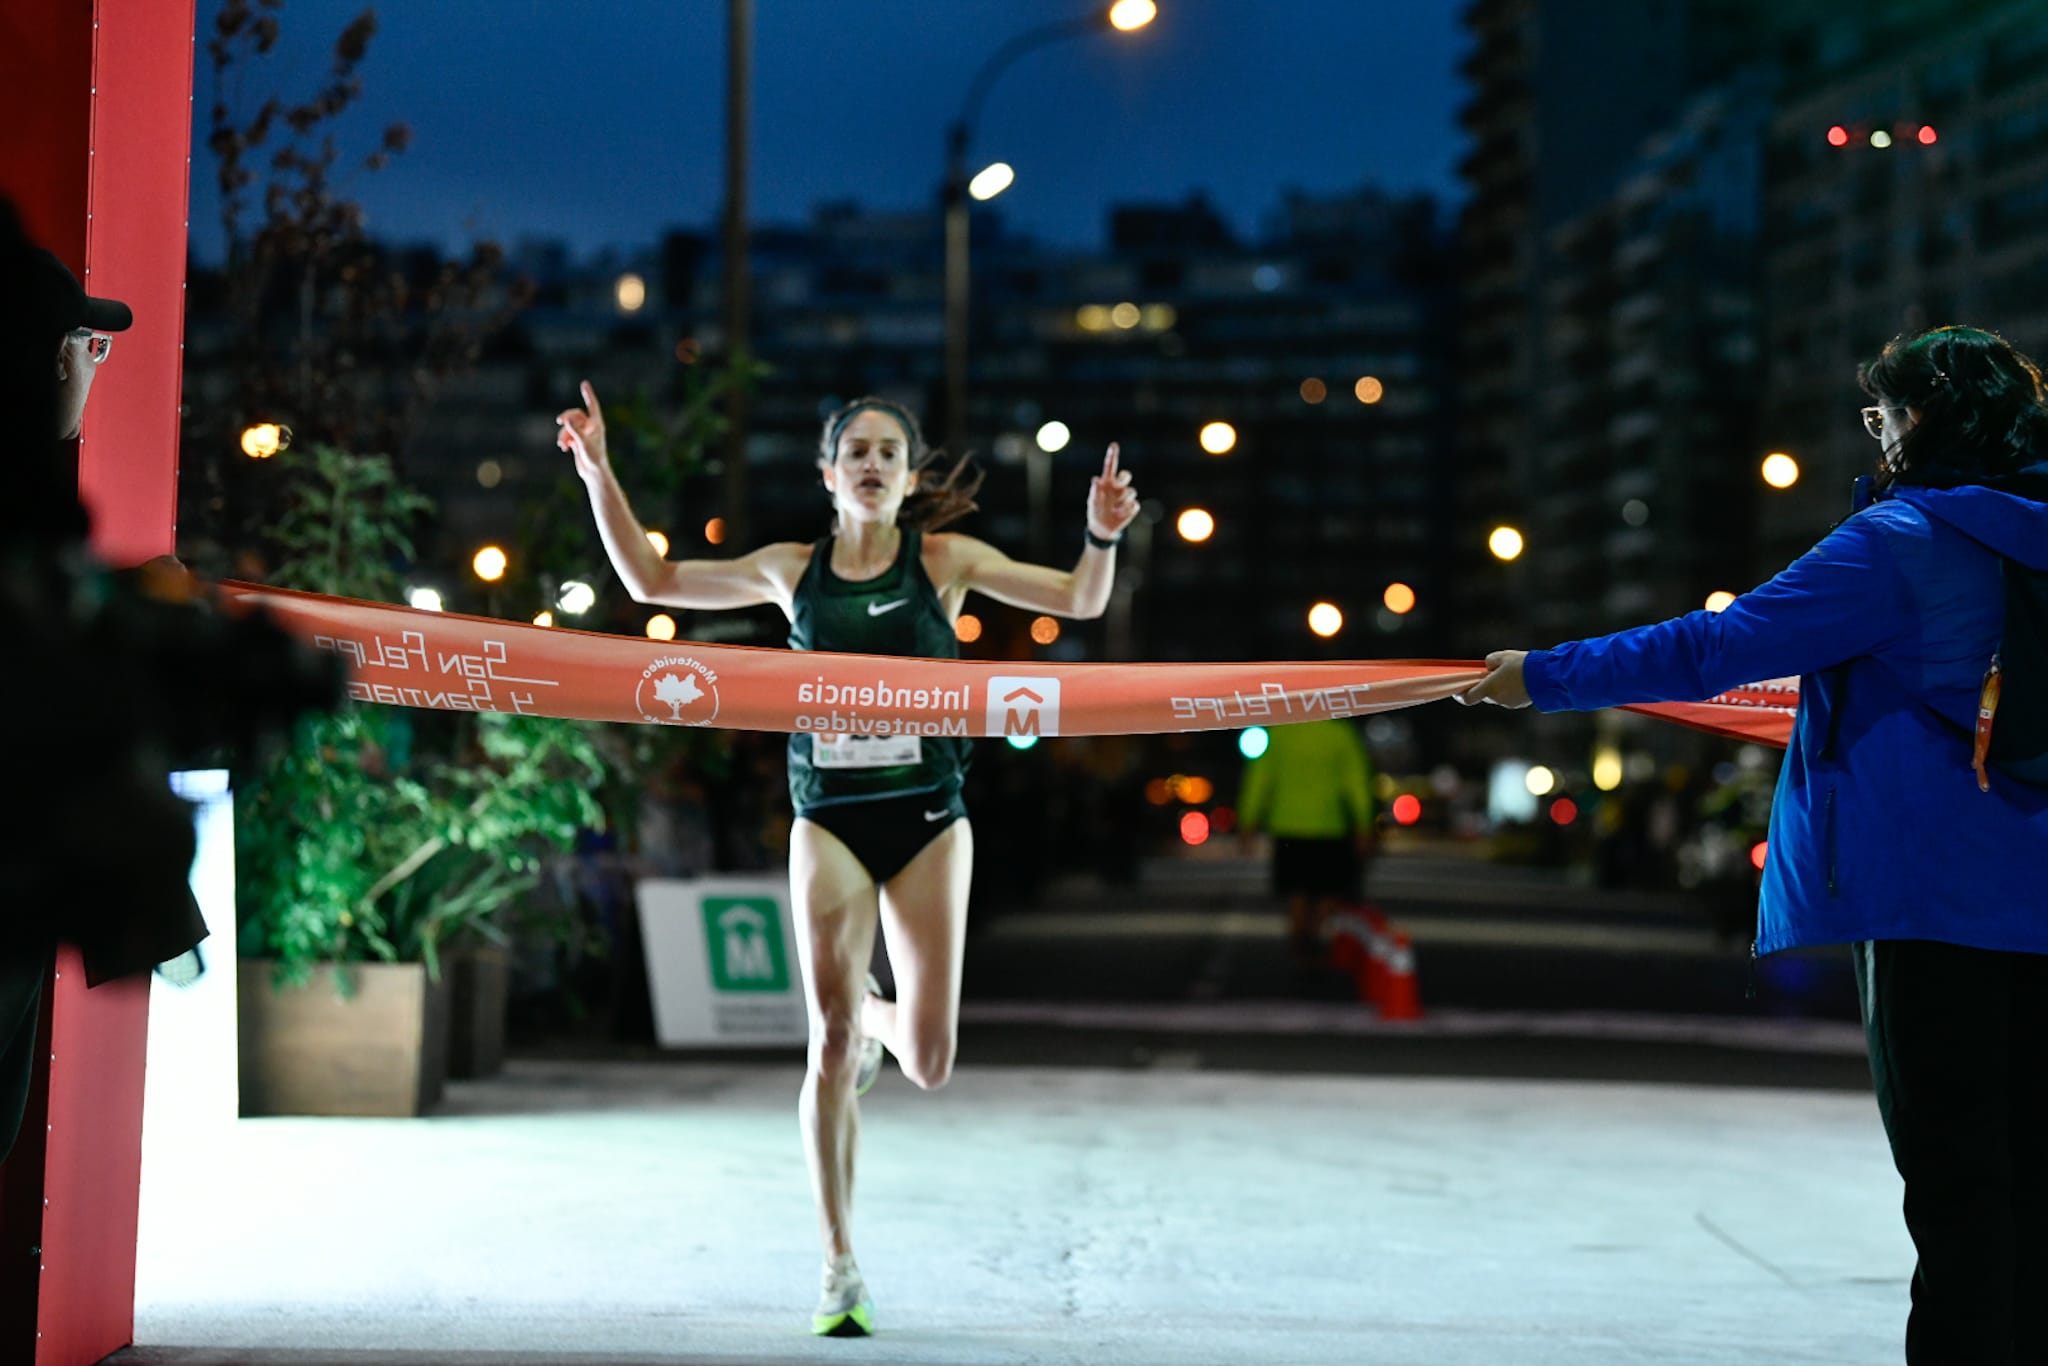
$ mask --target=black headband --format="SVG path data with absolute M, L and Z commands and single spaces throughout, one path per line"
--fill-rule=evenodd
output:
M 914 424 L 905 410 L 890 402 L 876 400 L 857 403 L 851 406 L 835 419 L 828 432 L 827 439 L 828 456 L 836 457 L 837 442 L 840 435 L 853 418 L 865 411 L 879 411 L 887 414 L 896 420 L 903 429 L 906 444 L 915 446 Z

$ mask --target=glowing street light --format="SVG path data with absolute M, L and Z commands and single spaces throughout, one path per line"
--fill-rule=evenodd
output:
M 1798 462 L 1791 455 L 1780 452 L 1774 452 L 1767 455 L 1761 466 L 1761 475 L 1765 483 L 1775 489 L 1788 489 L 1796 483 L 1801 473 Z
M 1383 603 L 1387 610 L 1397 615 L 1404 615 L 1415 608 L 1417 598 L 1415 592 L 1410 586 L 1404 583 L 1397 582 L 1389 585 L 1383 593 Z
M 618 277 L 615 286 L 615 301 L 621 311 L 627 313 L 637 312 L 645 305 L 648 291 L 645 280 L 636 273 L 628 272 Z
M 1547 767 L 1537 765 L 1531 767 L 1525 775 L 1524 782 L 1526 790 L 1533 796 L 1540 797 L 1547 795 L 1556 789 L 1558 782 L 1558 776 Z
M 551 627 L 555 624 L 553 611 L 543 610 L 534 616 L 533 621 L 534 626 L 546 628 Z
M 472 560 L 472 570 L 480 580 L 488 583 L 500 581 L 508 570 L 509 557 L 503 549 L 495 545 L 486 545 L 476 552 Z
M 1012 185 L 1015 179 L 1014 167 L 1005 162 L 998 161 L 990 164 L 975 175 L 968 183 L 968 194 L 977 201 L 986 201 L 994 198 Z
M 1335 636 L 1343 628 L 1344 616 L 1337 606 L 1324 600 L 1313 605 L 1308 614 L 1308 626 L 1314 634 L 1325 639 Z
M 1886 129 L 1876 129 L 1870 135 L 1870 144 L 1873 148 L 1882 149 L 1889 148 L 1892 144 L 1892 136 Z
M 438 612 L 443 610 L 443 602 L 441 594 L 431 587 L 413 587 L 408 590 L 407 595 L 408 604 L 418 610 Z
M 944 209 L 944 409 L 946 416 L 945 448 L 958 451 L 968 446 L 967 434 L 972 217 L 970 210 L 976 200 L 987 196 L 970 189 L 971 180 L 967 157 L 985 100 L 1003 75 L 1020 57 L 1052 43 L 1134 31 L 1146 26 L 1158 15 L 1155 0 L 1114 0 L 1088 14 L 1041 23 L 1010 38 L 983 61 L 965 85 L 967 96 L 946 130 L 942 202 Z M 1137 327 L 1142 315 L 1136 303 L 1124 303 L 1114 309 L 1110 320 L 1118 329 Z M 989 194 L 1003 188 L 982 183 Z
M 1056 453 L 1066 448 L 1071 442 L 1071 430 L 1065 423 L 1055 420 L 1044 423 L 1035 434 L 1036 443 L 1041 450 L 1050 453 Z
M 708 520 L 704 528 L 704 536 L 707 543 L 714 545 L 722 544 L 726 538 L 727 528 L 725 520 L 719 517 L 715 517 Z
M 1248 760 L 1256 759 L 1262 756 L 1270 746 L 1270 733 L 1265 727 L 1253 726 L 1241 732 L 1238 741 L 1238 747 L 1242 756 Z
M 646 535 L 647 539 L 658 555 L 666 557 L 670 548 L 670 542 L 664 533 L 658 530 L 647 530 Z
M 1132 32 L 1147 25 L 1158 15 L 1155 0 L 1117 0 L 1109 9 L 1108 16 L 1110 24 L 1121 32 Z
M 1378 403 L 1383 397 L 1385 390 L 1383 382 L 1373 376 L 1368 375 L 1359 379 L 1354 387 L 1355 396 L 1362 404 L 1371 405 Z
M 1621 786 L 1625 775 L 1624 761 L 1618 749 L 1608 746 L 1596 751 L 1592 765 L 1592 778 L 1596 789 L 1605 792 L 1615 790 Z
M 646 623 L 645 632 L 649 639 L 668 641 L 675 639 L 677 632 L 677 623 L 673 617 L 665 613 L 656 613 Z
M 1030 626 L 1030 635 L 1034 642 L 1040 645 L 1050 645 L 1059 639 L 1061 629 L 1057 620 L 1050 616 L 1039 616 L 1033 620 Z
M 956 620 L 954 624 L 956 638 L 963 643 L 971 643 L 977 641 L 983 633 L 983 624 L 977 616 L 964 612 Z
M 1323 403 L 1327 395 L 1327 386 L 1321 378 L 1311 377 L 1302 381 L 1299 390 L 1302 400 L 1312 405 Z
M 241 435 L 240 446 L 245 455 L 253 459 L 269 459 L 289 445 L 291 438 L 290 428 L 274 423 L 258 423 L 245 428 Z
M 1190 508 L 1183 511 L 1176 520 L 1176 530 L 1186 542 L 1198 544 L 1208 540 L 1215 532 L 1215 519 L 1207 510 L 1200 508 Z
M 1503 525 L 1495 528 L 1489 535 L 1488 548 L 1495 557 L 1505 562 L 1518 558 L 1523 552 L 1525 544 L 1522 534 L 1515 528 Z
M 563 611 L 573 615 L 581 615 L 588 612 L 596 603 L 595 589 L 587 583 L 579 580 L 571 580 L 562 584 L 557 604 Z
M 1706 600 L 1704 606 L 1708 612 L 1717 613 L 1724 611 L 1735 602 L 1736 594 L 1723 590 L 1711 593 Z
M 1206 424 L 1200 429 L 1199 440 L 1202 449 L 1210 455 L 1223 455 L 1232 450 L 1237 443 L 1237 432 L 1229 422 L 1213 421 Z

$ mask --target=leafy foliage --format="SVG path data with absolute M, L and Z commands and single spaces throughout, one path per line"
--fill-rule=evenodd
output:
M 494 714 L 415 715 L 388 707 L 352 707 L 304 722 L 290 747 L 241 788 L 236 808 L 239 938 L 244 955 L 277 958 L 282 980 L 302 983 L 321 962 L 424 961 L 436 974 L 441 946 L 463 933 L 502 939 L 498 916 L 538 879 L 545 850 L 570 848 L 580 830 L 605 824 L 596 796 L 608 774 L 591 725 L 574 721 Z M 431 502 L 397 478 L 388 459 L 319 447 L 287 458 L 295 489 L 273 536 L 288 555 L 278 575 L 284 587 L 374 600 L 395 596 L 411 553 L 410 524 L 430 510 Z M 439 728 L 443 744 L 416 743 Z
M 328 445 L 315 445 L 307 454 L 308 471 L 292 482 L 286 512 L 270 535 L 282 558 L 271 578 L 278 586 L 373 601 L 396 601 L 402 589 L 399 567 L 415 556 L 409 528 L 433 510 L 432 501 L 400 480 L 388 457 L 355 455 Z
M 604 766 L 584 728 L 571 721 L 498 714 L 474 716 L 471 748 L 454 759 L 426 755 L 398 765 L 391 757 L 406 747 L 406 716 L 387 709 L 360 707 L 308 722 L 294 747 L 272 764 L 236 809 L 241 953 L 278 959 L 282 981 L 302 983 L 321 962 L 423 962 L 438 975 L 440 948 L 464 932 L 503 942 L 498 913 L 539 880 L 544 849 L 568 849 L 581 829 L 602 826 L 603 815 L 590 791 L 602 779 Z

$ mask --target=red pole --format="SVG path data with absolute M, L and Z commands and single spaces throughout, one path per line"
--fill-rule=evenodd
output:
M 128 565 L 173 549 L 190 139 L 194 0 L 0 0 L 0 49 L 6 52 L 11 77 L 0 85 L 0 187 L 15 203 L 30 234 L 68 263 L 91 292 L 127 301 L 136 315 L 94 387 L 80 450 L 80 490 L 93 516 L 95 549 L 111 563 Z M 44 996 L 36 1071 L 21 1140 L 0 1173 L 0 1360 L 50 1366 L 90 1366 L 132 1340 L 148 982 L 143 977 L 87 991 L 75 953 L 61 952 Z

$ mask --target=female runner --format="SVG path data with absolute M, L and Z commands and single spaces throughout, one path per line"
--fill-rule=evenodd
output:
M 795 815 L 789 852 L 792 899 L 809 1020 L 808 1064 L 799 1109 L 825 1258 L 814 1333 L 847 1336 L 873 1332 L 874 1308 L 854 1259 L 850 1223 L 860 1095 L 873 1083 L 886 1048 L 912 1083 L 929 1090 L 945 1084 L 954 1062 L 973 839 L 960 790 L 968 759 L 965 739 L 924 736 L 845 737 L 800 733 L 790 736 L 788 770 Z M 791 622 L 791 648 L 957 659 L 956 619 L 970 590 L 1022 609 L 1078 619 L 1099 617 L 1110 599 L 1117 541 L 1139 511 L 1139 500 L 1112 444 L 1089 490 L 1084 547 L 1071 570 L 1018 562 L 978 538 L 936 530 L 974 508 L 960 464 L 944 477 L 927 478 L 931 457 L 913 415 L 894 402 L 864 397 L 827 419 L 817 461 L 836 518 L 832 533 L 814 544 L 774 543 L 732 560 L 668 561 L 655 551 L 610 468 L 598 396 L 583 383 L 584 405 L 559 414 L 558 447 L 573 454 L 609 557 L 623 584 L 638 601 L 704 611 L 775 604 Z M 879 922 L 898 989 L 894 1002 L 880 997 L 867 971 Z

